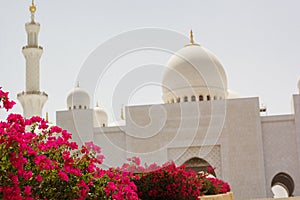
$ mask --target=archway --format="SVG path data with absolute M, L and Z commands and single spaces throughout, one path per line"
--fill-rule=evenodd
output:
M 200 172 L 207 172 L 209 167 L 213 167 L 205 160 L 197 157 L 194 157 L 190 159 L 185 162 L 184 164 L 188 170 L 189 169 L 190 169 L 197 172 L 197 173 Z M 215 171 L 213 170 L 209 173 L 212 175 L 215 177 L 216 177 Z
M 289 197 L 293 196 L 294 188 L 294 182 L 291 176 L 283 172 L 281 172 L 274 176 L 273 180 L 272 178 L 271 187 L 272 191 L 274 194 L 274 198 Z

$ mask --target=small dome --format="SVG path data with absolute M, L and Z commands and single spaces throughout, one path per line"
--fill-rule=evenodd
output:
M 78 109 L 89 109 L 90 105 L 90 98 L 88 92 L 78 86 L 76 87 L 75 87 L 73 91 L 71 91 L 67 98 L 67 106 L 69 110 Z
M 181 49 L 170 58 L 163 76 L 163 100 L 165 103 L 169 103 L 191 101 L 197 101 L 219 99 L 227 98 L 227 79 L 226 74 L 221 64 L 214 54 L 197 44 L 193 43 L 192 39 L 190 44 Z
M 98 102 L 96 106 L 94 109 L 94 127 L 106 127 L 108 123 L 108 118 L 107 114 L 104 109 L 100 108 L 98 104 Z

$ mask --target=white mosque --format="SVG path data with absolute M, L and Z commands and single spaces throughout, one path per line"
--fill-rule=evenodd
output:
M 237 200 L 273 197 L 272 187 L 279 186 L 285 190 L 288 196 L 300 196 L 300 94 L 293 95 L 293 113 L 287 115 L 265 116 L 260 115 L 265 110 L 259 107 L 259 98 L 232 97 L 227 88 L 227 78 L 224 68 L 215 55 L 200 45 L 195 43 L 191 32 L 189 43 L 172 56 L 167 63 L 167 68 L 163 75 L 163 104 L 134 106 L 125 107 L 125 115 L 122 122 L 117 126 L 108 126 L 108 114 L 97 105 L 95 108 L 91 107 L 90 95 L 78 85 L 68 96 L 66 110 L 56 112 L 56 124 L 74 134 L 72 139 L 80 143 L 91 141 L 101 146 L 106 158 L 105 166 L 120 166 L 129 157 L 138 156 L 146 163 L 156 163 L 161 164 L 172 159 L 178 165 L 185 164 L 192 169 L 200 171 L 211 165 L 215 168 L 215 176 L 229 182 Z M 39 60 L 44 50 L 38 44 L 38 34 L 40 26 L 35 20 L 34 16 L 36 9 L 33 3 L 30 9 L 32 15 L 31 21 L 25 25 L 28 36 L 28 44 L 22 49 L 26 60 L 26 91 L 18 94 L 18 98 L 23 107 L 24 116 L 28 118 L 34 115 L 41 115 L 43 106 L 47 99 L 47 94 L 39 90 Z M 300 93 L 300 79 L 298 85 Z

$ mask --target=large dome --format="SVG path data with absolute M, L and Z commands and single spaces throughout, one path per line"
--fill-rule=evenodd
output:
M 195 44 L 191 34 L 191 43 L 181 49 L 170 58 L 163 76 L 163 101 L 166 103 L 212 100 L 223 99 L 227 97 L 227 79 L 226 74 L 221 64 L 214 54 L 197 44 Z
M 74 88 L 75 89 L 71 91 L 67 98 L 67 106 L 69 110 L 76 109 L 89 109 L 90 105 L 90 98 L 88 93 L 83 89 L 78 86 Z

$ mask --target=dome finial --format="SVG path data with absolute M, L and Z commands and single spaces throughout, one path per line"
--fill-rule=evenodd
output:
M 36 11 L 36 7 L 34 1 L 35 0 L 32 0 L 32 3 L 30 7 L 29 8 L 30 11 L 33 15 Z
M 194 44 L 194 41 L 193 32 L 191 28 L 190 33 L 190 44 Z
M 34 20 L 35 16 L 36 8 L 34 1 L 35 0 L 32 0 L 32 3 L 30 7 L 29 6 L 29 10 L 31 13 L 31 23 L 35 23 Z
M 120 112 L 121 115 L 120 117 L 121 119 L 122 120 L 126 119 L 124 117 L 123 105 L 124 106 L 123 104 L 121 108 L 121 114 Z
M 99 107 L 98 100 L 96 103 L 96 107 Z
M 190 43 L 184 46 L 191 46 L 195 45 L 196 46 L 201 46 L 199 44 L 195 43 L 194 38 L 193 32 L 191 28 L 190 33 Z
M 76 87 L 79 88 L 80 86 L 80 84 L 78 80 L 76 83 Z

